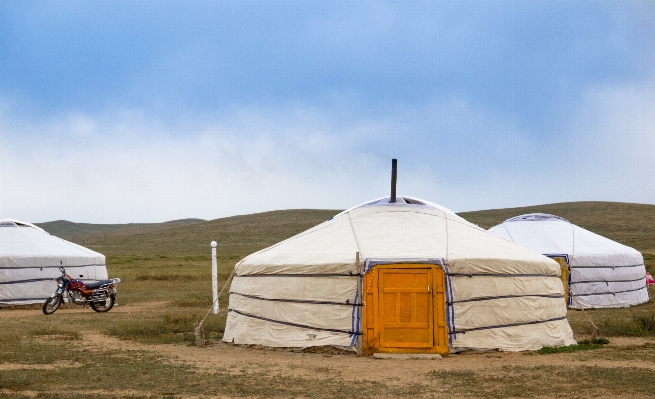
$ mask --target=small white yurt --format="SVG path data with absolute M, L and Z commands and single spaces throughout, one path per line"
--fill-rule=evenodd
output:
M 489 229 L 491 233 L 557 260 L 562 265 L 563 285 L 571 294 L 567 301 L 570 306 L 576 308 L 593 308 L 626 307 L 647 302 L 649 298 L 646 286 L 646 271 L 642 255 L 639 251 L 584 229 L 558 216 L 539 213 L 533 213 L 515 217 Z
M 82 280 L 94 281 L 108 279 L 105 263 L 105 256 L 81 246 L 51 235 L 42 229 L 34 225 L 12 219 L 2 219 L 0 223 L 0 306 L 20 305 L 41 303 L 55 291 L 56 285 L 54 279 L 60 275 L 59 266 L 63 265 L 67 272 L 74 277 L 82 276 Z
M 386 197 L 352 208 L 309 230 L 246 257 L 235 265 L 235 276 L 230 288 L 228 316 L 223 340 L 229 343 L 302 348 L 327 345 L 367 353 L 445 353 L 471 349 L 497 349 L 505 351 L 535 350 L 545 346 L 557 347 L 575 344 L 566 316 L 559 265 L 551 259 L 495 236 L 463 219 L 447 209 L 427 201 L 409 197 Z

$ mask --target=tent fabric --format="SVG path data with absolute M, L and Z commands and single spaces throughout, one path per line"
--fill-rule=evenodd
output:
M 489 229 L 489 232 L 542 254 L 553 257 L 558 256 L 565 258 L 570 268 L 569 283 L 570 293 L 576 297 L 577 302 L 570 298 L 569 305 L 577 309 L 579 303 L 583 308 L 625 307 L 649 301 L 646 286 L 646 271 L 642 254 L 634 249 L 584 229 L 558 216 L 537 213 L 517 216 Z
M 223 341 L 239 344 L 253 344 L 278 347 L 305 347 L 331 345 L 356 349 L 361 345 L 362 275 L 378 264 L 409 263 L 437 264 L 445 271 L 448 289 L 447 315 L 451 350 L 474 349 L 496 349 L 515 351 L 574 344 L 572 332 L 567 321 L 562 286 L 559 281 L 560 267 L 555 261 L 495 236 L 455 215 L 452 211 L 425 201 L 407 197 L 411 199 L 390 204 L 388 199 L 379 199 L 348 210 L 313 228 L 248 256 L 237 263 L 230 293 L 228 317 Z
M 62 264 L 68 273 L 76 277 L 82 275 L 84 281 L 96 281 L 108 278 L 106 268 L 104 255 L 49 234 L 42 229 L 28 223 L 17 221 L 13 219 L 2 219 L 0 223 L 0 302 L 1 306 L 41 303 L 55 291 L 56 285 L 55 279 L 60 275 L 58 268 Z
M 646 275 L 646 284 L 649 285 L 655 285 L 655 280 L 651 275 L 651 274 L 647 272 Z

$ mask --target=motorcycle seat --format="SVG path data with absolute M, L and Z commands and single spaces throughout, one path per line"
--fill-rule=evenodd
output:
M 102 286 L 102 285 L 109 284 L 113 282 L 112 280 L 100 280 L 102 281 L 92 282 L 86 282 L 84 283 L 87 289 L 96 289 Z

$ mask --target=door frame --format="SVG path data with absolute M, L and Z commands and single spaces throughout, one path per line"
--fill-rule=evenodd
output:
M 403 263 L 401 264 L 378 264 L 374 266 L 363 276 L 362 283 L 363 300 L 362 317 L 363 346 L 362 350 L 363 354 L 384 353 L 433 353 L 446 354 L 450 352 L 448 341 L 448 330 L 446 322 L 446 277 L 445 272 L 440 265 L 429 263 Z M 379 272 L 383 269 L 426 269 L 431 271 L 431 288 L 433 343 L 433 347 L 414 348 L 381 347 L 380 343 L 379 306 Z
M 565 254 L 549 254 L 544 255 L 556 261 L 560 266 L 560 270 L 566 269 L 566 286 L 560 275 L 560 280 L 562 281 L 563 285 L 565 302 L 567 306 L 571 305 L 572 298 L 570 294 L 571 286 L 570 288 L 571 278 L 571 270 L 569 260 L 569 256 Z M 563 260 L 564 264 L 561 262 Z

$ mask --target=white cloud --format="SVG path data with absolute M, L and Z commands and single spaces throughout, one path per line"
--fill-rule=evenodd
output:
M 570 190 L 580 191 L 585 199 L 611 200 L 648 203 L 655 203 L 655 184 L 653 178 L 655 174 L 655 82 L 646 82 L 637 85 L 607 86 L 590 89 L 581 103 L 575 116 L 571 129 L 572 137 L 566 149 L 570 158 L 565 164 L 565 178 Z
M 399 193 L 425 198 L 459 211 L 577 200 L 611 200 L 655 203 L 654 173 L 655 125 L 655 89 L 650 87 L 609 87 L 590 90 L 568 122 L 561 124 L 567 131 L 550 140 L 535 137 L 512 121 L 503 120 L 460 99 L 449 99 L 417 108 L 396 109 L 377 119 L 356 118 L 347 105 L 331 110 L 319 110 L 296 105 L 273 109 L 240 109 L 223 118 L 200 117 L 171 125 L 135 112 L 114 112 L 99 116 L 75 113 L 41 123 L 30 123 L 3 113 L 0 142 L 0 217 L 12 217 L 37 222 L 59 219 L 94 223 L 155 222 L 188 217 L 212 218 L 277 209 L 302 208 L 344 208 L 389 193 L 390 158 L 399 157 Z
M 345 134 L 335 134 L 319 126 L 308 132 L 303 125 L 274 125 L 274 121 L 254 117 L 241 119 L 237 125 L 214 124 L 196 129 L 189 134 L 177 137 L 173 131 L 155 131 L 136 117 L 132 120 L 122 119 L 109 124 L 106 117 L 99 121 L 87 116 L 71 116 L 45 126 L 15 125 L 3 129 L 1 169 L 1 216 L 37 221 L 57 219 L 91 222 L 119 222 L 160 221 L 186 217 L 212 218 L 236 214 L 285 208 L 344 208 L 353 201 L 367 200 L 381 170 L 387 171 L 387 163 L 375 156 L 357 153 L 349 147 L 353 140 Z

